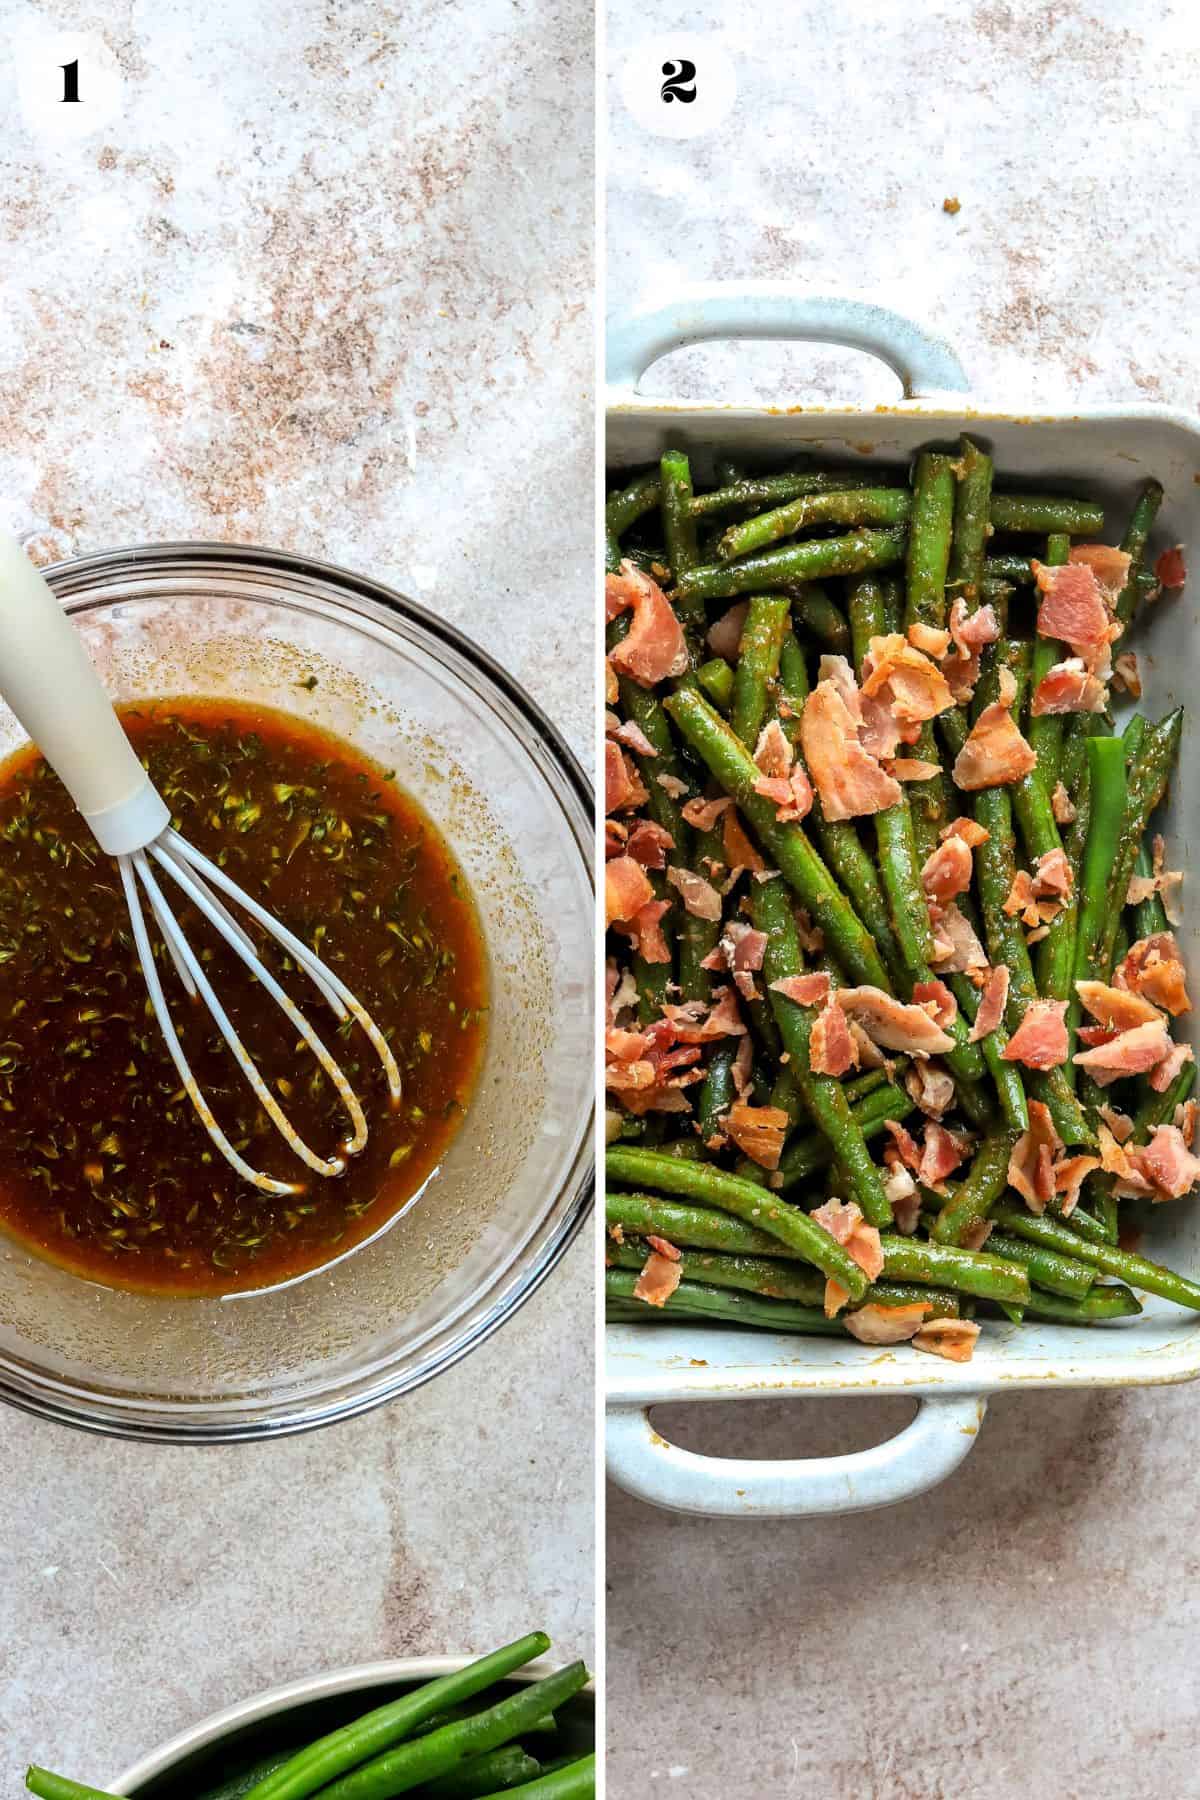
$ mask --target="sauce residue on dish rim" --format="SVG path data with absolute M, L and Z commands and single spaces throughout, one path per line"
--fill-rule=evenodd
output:
M 185 1096 L 147 1001 L 118 875 L 36 749 L 28 745 L 0 765 L 0 1227 L 49 1260 L 105 1284 L 159 1294 L 224 1294 L 273 1285 L 321 1267 L 387 1227 L 430 1179 L 463 1117 L 482 1061 L 489 983 L 475 902 L 447 845 L 415 800 L 347 743 L 278 710 L 219 699 L 152 700 L 118 709 L 123 725 L 172 811 L 175 827 L 334 967 L 384 1032 L 402 1069 L 404 1093 L 393 1109 L 378 1060 L 358 1027 L 342 1025 L 269 938 L 259 953 L 349 1075 L 371 1127 L 367 1146 L 338 1179 L 313 1175 L 290 1152 L 260 1107 L 205 1009 L 188 1001 L 164 952 L 160 967 L 172 1017 L 205 1097 L 233 1143 L 253 1166 L 304 1186 L 301 1195 L 263 1195 L 240 1180 L 215 1149 Z M 299 1133 L 324 1156 L 337 1151 L 349 1128 L 333 1087 L 284 1015 L 202 918 L 167 884 L 168 898 L 249 1052 Z

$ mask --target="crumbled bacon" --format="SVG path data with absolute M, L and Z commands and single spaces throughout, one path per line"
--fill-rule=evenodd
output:
M 1161 1014 L 1147 998 L 1135 991 L 1111 986 L 1096 980 L 1083 979 L 1075 981 L 1075 988 L 1084 1007 L 1101 1026 L 1120 1032 L 1148 1022 L 1161 1021 Z
M 735 603 L 710 626 L 707 635 L 707 643 L 714 653 L 733 664 L 739 657 L 742 635 L 749 606 L 749 601 L 743 600 Z
M 653 1250 L 639 1274 L 634 1290 L 634 1298 L 658 1307 L 664 1307 L 679 1285 L 682 1273 L 678 1259 L 672 1259 Z
M 1035 898 L 1068 898 L 1072 892 L 1073 878 L 1071 867 L 1064 851 L 1057 847 L 1038 855 L 1032 871 L 1032 890 Z
M 624 722 L 616 721 L 610 735 L 638 755 L 645 757 L 655 757 L 658 753 L 639 725 L 635 721 L 629 720 Z
M 650 820 L 642 819 L 635 824 L 627 839 L 627 852 L 636 861 L 647 869 L 662 870 L 666 867 L 667 853 L 675 847 L 673 838 L 664 828 Z
M 1114 973 L 1112 985 L 1136 992 L 1175 1017 L 1192 1010 L 1186 984 L 1186 974 L 1174 934 L 1163 932 L 1135 942 Z
M 812 1220 L 824 1228 L 843 1247 L 872 1282 L 883 1273 L 884 1259 L 879 1229 L 865 1222 L 858 1203 L 832 1198 L 811 1212 Z
M 894 1228 L 903 1235 L 914 1235 L 919 1222 L 921 1207 L 921 1198 L 912 1174 L 897 1161 L 892 1164 L 883 1183 L 885 1195 L 892 1209 Z
M 920 1110 L 929 1118 L 940 1120 L 953 1103 L 955 1091 L 953 1079 L 948 1072 L 933 1062 L 920 1061 L 910 1064 L 905 1073 L 904 1080 L 906 1089 Z
M 948 1030 L 958 1016 L 957 1000 L 951 990 L 942 981 L 934 979 L 914 984 L 911 994 L 912 1003 L 923 1008 L 941 1029 Z
M 1123 1144 L 1131 1137 L 1134 1127 L 1133 1120 L 1126 1114 L 1110 1106 L 1106 1103 L 1101 1103 L 1097 1109 L 1099 1116 L 1119 1144 Z
M 904 783 L 930 780 L 941 774 L 941 765 L 916 758 L 903 758 L 898 757 L 889 759 L 884 763 L 885 771 L 898 781 Z
M 1077 816 L 1077 809 L 1071 800 L 1062 781 L 1057 781 L 1051 799 L 1053 815 L 1057 823 L 1061 825 L 1073 823 Z
M 943 905 L 970 888 L 973 872 L 973 860 L 970 846 L 962 837 L 952 834 L 944 838 L 926 860 L 921 871 L 922 884 L 926 894 Z
M 1013 783 L 1036 767 L 1037 757 L 1022 735 L 1012 715 L 1011 708 L 1017 690 L 1010 670 L 1002 669 L 1000 675 L 1000 698 L 983 710 L 958 754 L 952 771 L 954 781 L 959 788 L 970 791 Z
M 660 1236 L 653 1234 L 647 1234 L 646 1240 L 653 1250 L 673 1261 L 681 1261 L 681 1252 L 679 1248 Z
M 1188 1192 L 1200 1178 L 1200 1161 L 1189 1151 L 1179 1127 L 1164 1124 L 1157 1127 L 1145 1148 L 1132 1152 L 1130 1159 L 1136 1171 L 1152 1184 L 1154 1200 L 1179 1198 Z
M 865 701 L 875 700 L 886 706 L 900 727 L 902 741 L 912 741 L 908 730 L 935 717 L 953 704 L 953 696 L 944 674 L 937 664 L 899 633 L 871 637 L 863 664 L 862 695 Z
M 934 1318 L 924 1324 L 912 1339 L 914 1348 L 959 1363 L 970 1362 L 981 1328 L 979 1324 L 971 1320 L 950 1318 Z
M 1018 1061 L 1027 1067 L 1043 1071 L 1066 1063 L 1069 1049 L 1065 1019 L 1066 1001 L 1035 1000 L 1028 1003 L 1018 1028 L 1000 1054 L 1003 1060 Z
M 716 799 L 693 798 L 682 806 L 682 815 L 685 821 L 699 831 L 706 832 L 712 830 L 718 818 L 732 806 L 732 800 L 726 796 Z
M 874 1302 L 870 1302 L 845 1315 L 843 1322 L 846 1330 L 864 1345 L 881 1346 L 897 1344 L 914 1338 L 931 1309 L 930 1302 L 916 1302 L 899 1306 L 884 1306 Z
M 1084 543 L 1072 546 L 1068 559 L 1069 564 L 1082 564 L 1090 568 L 1097 581 L 1102 597 L 1110 609 L 1114 607 L 1128 581 L 1132 560 L 1131 555 L 1117 547 L 1101 544 Z
M 975 1020 L 968 1035 L 969 1041 L 976 1042 L 990 1035 L 1001 1023 L 1006 1007 L 1010 982 L 1010 971 L 1006 964 L 999 964 L 990 969 L 984 986 Z
M 634 919 L 638 910 L 654 899 L 654 891 L 642 866 L 627 854 L 608 861 L 605 868 L 606 926 L 616 921 L 629 921 Z
M 857 1047 L 849 1029 L 845 1014 L 832 996 L 813 1022 L 809 1045 L 809 1069 L 816 1074 L 839 1077 L 858 1066 L 859 1059 Z
M 741 1018 L 734 991 L 724 986 L 716 990 L 710 1001 L 692 1000 L 679 1003 L 665 1002 L 662 1007 L 663 1018 L 670 1024 L 676 1042 L 701 1045 L 725 1036 L 742 1036 L 747 1029 Z
M 1161 588 L 1172 590 L 1183 588 L 1186 580 L 1186 570 L 1182 545 L 1177 545 L 1160 553 L 1154 564 L 1154 574 Z
M 680 778 L 668 773 L 660 773 L 654 776 L 655 780 L 669 796 L 675 799 L 681 799 L 690 792 L 688 783 Z
M 1064 565 L 1050 567 L 1032 559 L 1031 564 L 1038 590 L 1043 597 L 1038 610 L 1037 629 L 1039 635 L 1064 642 L 1090 666 L 1094 666 L 1098 655 L 1104 652 L 1113 638 L 1110 614 L 1093 567 L 1077 558 Z
M 963 1139 L 949 1131 L 937 1121 L 931 1119 L 926 1123 L 921 1161 L 916 1173 L 918 1182 L 924 1186 L 937 1189 L 967 1157 L 968 1149 Z
M 866 985 L 839 990 L 838 1002 L 849 1018 L 858 1023 L 875 1044 L 884 1049 L 901 1050 L 918 1057 L 942 1054 L 953 1047 L 953 1039 L 942 1031 L 922 1005 L 903 1004 L 877 987 Z
M 971 924 L 954 902 L 943 907 L 931 902 L 929 911 L 935 942 L 932 960 L 934 967 L 943 973 L 970 973 L 985 970 L 988 966 L 986 954 Z
M 1149 1084 L 1154 1091 L 1164 1094 L 1172 1086 L 1186 1064 L 1194 1061 L 1194 1052 L 1190 1046 L 1185 1044 L 1174 1044 L 1171 1051 L 1149 1074 Z
M 939 829 L 939 840 L 943 841 L 953 836 L 960 838 L 972 850 L 989 841 L 990 835 L 989 831 L 974 819 L 965 816 L 961 816 Z
M 831 985 L 829 974 L 822 972 L 778 978 L 770 984 L 771 989 L 800 1005 L 811 1006 L 823 1006 L 829 997 Z
M 899 783 L 885 773 L 877 759 L 866 750 L 860 740 L 859 729 L 843 697 L 832 680 L 820 680 L 807 701 L 801 720 L 801 746 L 809 775 L 820 797 L 826 818 L 831 822 L 873 813 L 898 803 L 903 795 Z
M 690 915 L 712 922 L 718 922 L 722 915 L 721 897 L 711 883 L 691 870 L 670 865 L 667 870 L 667 881 L 678 890 L 685 909 Z
M 1074 713 L 1102 713 L 1107 703 L 1105 683 L 1088 669 L 1081 658 L 1071 658 L 1055 664 L 1040 680 L 1031 700 L 1031 716 L 1036 717 L 1064 715 Z
M 936 660 L 942 659 L 950 648 L 951 636 L 948 630 L 927 625 L 920 622 L 915 622 L 908 626 L 907 633 L 908 641 L 919 651 Z
M 605 811 L 609 814 L 629 809 L 643 804 L 649 795 L 631 758 L 612 739 L 605 742 Z
M 1172 1052 L 1172 1044 L 1165 1025 L 1160 1018 L 1123 1031 L 1108 1041 L 1076 1054 L 1072 1059 L 1075 1065 L 1084 1069 L 1100 1085 L 1105 1086 L 1127 1075 L 1148 1072 Z
M 885 1127 L 892 1140 L 892 1147 L 901 1164 L 915 1175 L 919 1171 L 921 1164 L 921 1151 L 915 1140 L 905 1127 L 899 1121 L 888 1119 L 885 1123 Z M 885 1162 L 889 1154 L 885 1150 Z
M 949 625 L 955 651 L 944 660 L 943 670 L 955 701 L 964 704 L 972 698 L 979 673 L 982 648 L 999 640 L 1000 628 L 996 613 L 990 604 L 979 607 L 971 613 L 963 596 L 957 596 L 951 605 Z
M 976 1253 L 982 1249 L 994 1228 L 994 1221 L 989 1219 L 976 1219 L 961 1233 L 959 1241 L 960 1247 Z
M 1166 871 L 1165 866 L 1165 841 L 1160 835 L 1153 839 L 1152 875 L 1148 877 L 1135 875 L 1130 878 L 1126 898 L 1127 905 L 1138 905 L 1157 892 L 1162 898 L 1165 912 L 1170 923 L 1176 925 L 1181 923 L 1176 895 L 1184 879 L 1182 871 Z
M 1017 1138 L 1010 1155 L 1007 1173 L 1008 1184 L 1022 1196 L 1030 1210 L 1041 1215 L 1055 1192 L 1054 1163 L 1064 1147 L 1046 1104 L 1035 1100 L 1028 1100 L 1029 1128 Z
M 609 619 L 632 607 L 634 615 L 628 634 L 609 654 L 616 670 L 645 688 L 685 672 L 688 666 L 688 654 L 682 628 L 672 606 L 656 583 L 627 558 L 622 562 L 619 575 L 606 575 L 606 612 Z
M 1126 692 L 1135 700 L 1140 698 L 1142 693 L 1142 684 L 1140 670 L 1136 654 L 1132 651 L 1124 651 L 1115 658 L 1113 672 L 1113 684 L 1118 692 Z
M 754 1106 L 739 1100 L 731 1106 L 724 1122 L 725 1133 L 752 1160 L 763 1167 L 772 1170 L 777 1169 L 789 1120 L 788 1115 L 783 1109 L 770 1106 Z
M 727 864 L 731 869 L 748 870 L 755 872 L 765 871 L 766 863 L 747 837 L 736 809 L 731 807 L 724 815 L 722 821 L 723 842 Z

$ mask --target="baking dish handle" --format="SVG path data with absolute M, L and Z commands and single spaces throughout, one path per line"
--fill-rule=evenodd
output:
M 857 298 L 799 293 L 793 285 L 766 280 L 689 286 L 668 303 L 641 308 L 613 319 L 607 335 L 607 379 L 613 404 L 634 398 L 643 374 L 660 357 L 677 348 L 712 339 L 777 339 L 831 343 L 865 351 L 883 361 L 900 377 L 906 398 L 925 398 L 942 393 L 960 394 L 969 390 L 966 375 L 954 351 L 936 335 L 897 312 Z
M 670 1443 L 651 1423 L 646 1406 L 638 1404 L 610 1406 L 607 1422 L 607 1471 L 619 1486 L 652 1505 L 693 1515 L 727 1518 L 811 1517 L 868 1511 L 914 1497 L 942 1482 L 963 1460 L 974 1443 L 986 1409 L 986 1399 L 978 1394 L 922 1398 L 915 1418 L 904 1430 L 877 1447 L 840 1456 L 789 1460 L 741 1459 L 702 1456 Z

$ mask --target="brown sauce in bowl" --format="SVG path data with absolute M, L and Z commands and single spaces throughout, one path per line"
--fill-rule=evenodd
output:
M 438 1165 L 467 1108 L 482 1057 L 487 1007 L 487 965 L 474 902 L 446 843 L 414 800 L 350 746 L 287 714 L 221 700 L 183 699 L 121 708 L 121 721 L 183 834 L 336 970 L 381 1028 L 403 1072 L 403 1097 L 393 1108 L 377 1055 L 352 1021 L 342 1025 L 282 951 L 239 912 L 263 959 L 348 1074 L 371 1127 L 366 1147 L 336 1179 L 313 1174 L 289 1150 L 258 1103 L 203 1005 L 189 1000 L 147 916 L 171 1015 L 202 1092 L 234 1146 L 255 1169 L 304 1186 L 302 1194 L 265 1195 L 240 1179 L 221 1157 L 194 1112 L 150 1010 L 116 864 L 102 853 L 54 773 L 31 746 L 0 764 L 0 1230 L 66 1269 L 112 1286 L 162 1294 L 223 1294 L 275 1284 L 322 1266 L 383 1229 L 414 1198 Z M 335 1155 L 350 1128 L 331 1084 L 280 1009 L 167 877 L 162 887 L 245 1045 L 297 1131 L 319 1155 Z

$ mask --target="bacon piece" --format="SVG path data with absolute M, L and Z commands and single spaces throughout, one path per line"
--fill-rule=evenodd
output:
M 871 637 L 863 664 L 862 696 L 865 701 L 878 700 L 885 704 L 901 728 L 901 738 L 907 737 L 906 728 L 917 726 L 933 718 L 953 705 L 953 696 L 944 674 L 937 664 L 898 633 Z
M 826 1317 L 833 1318 L 846 1305 L 850 1297 L 849 1290 L 834 1278 L 828 1277 L 825 1284 L 823 1300 L 823 1307 Z
M 1019 1026 L 1001 1053 L 1002 1060 L 1020 1062 L 1027 1067 L 1043 1071 L 1066 1063 L 1069 1049 L 1065 1019 L 1067 1003 L 1063 1001 L 1034 1000 L 1028 1003 Z
M 1156 892 L 1161 896 L 1168 920 L 1173 926 L 1181 923 L 1176 894 L 1183 881 L 1183 871 L 1166 871 L 1165 866 L 1165 840 L 1159 835 L 1152 840 L 1152 874 L 1149 878 L 1136 875 L 1130 878 L 1125 903 L 1132 905 L 1139 904 Z
M 943 905 L 968 890 L 971 884 L 973 872 L 973 861 L 970 846 L 959 836 L 951 835 L 944 838 L 926 860 L 921 871 L 922 885 L 926 894 Z
M 798 821 L 806 817 L 813 805 L 813 793 L 804 767 L 797 763 L 786 778 L 760 776 L 753 784 L 755 792 L 772 801 L 776 808 L 776 816 L 779 823 Z
M 1124 651 L 1115 658 L 1113 672 L 1113 684 L 1118 692 L 1126 692 L 1135 700 L 1140 698 L 1142 693 L 1142 684 L 1140 670 L 1136 654 L 1132 651 Z
M 965 816 L 961 816 L 939 830 L 939 840 L 944 841 L 952 837 L 958 837 L 972 850 L 989 841 L 990 835 L 989 831 L 974 819 Z
M 741 1036 L 746 1032 L 733 991 L 726 986 L 717 990 L 710 1003 L 695 999 L 678 1004 L 667 1002 L 662 1005 L 663 1018 L 670 1024 L 676 1042 L 690 1044 L 701 1044 L 726 1036 Z
M 949 649 L 952 640 L 949 630 L 933 627 L 917 621 L 907 627 L 907 640 L 919 651 L 936 660 L 943 658 Z
M 753 760 L 760 773 L 768 777 L 786 777 L 790 772 L 794 759 L 794 751 L 778 720 L 772 718 L 761 730 L 753 755 Z
M 859 1056 L 844 1013 L 832 995 L 813 1023 L 809 1043 L 809 1064 L 812 1074 L 839 1077 L 858 1066 Z
M 1191 1047 L 1185 1044 L 1175 1044 L 1170 1052 L 1149 1074 L 1149 1083 L 1154 1092 L 1165 1093 L 1177 1078 L 1185 1065 L 1194 1060 L 1194 1053 Z
M 724 1122 L 725 1133 L 748 1157 L 759 1165 L 770 1170 L 777 1169 L 789 1120 L 788 1113 L 782 1109 L 770 1106 L 754 1106 L 740 1100 L 731 1106 Z
M 1071 800 L 1062 781 L 1057 781 L 1051 799 L 1052 810 L 1056 822 L 1061 825 L 1074 822 L 1077 816 L 1077 809 Z
M 988 966 L 986 953 L 971 924 L 954 902 L 942 907 L 931 903 L 930 916 L 935 938 L 935 953 L 932 959 L 934 966 L 943 973 L 968 973 L 985 970 Z
M 673 608 L 656 583 L 627 558 L 621 563 L 619 575 L 606 575 L 606 612 L 609 619 L 629 608 L 633 609 L 633 619 L 628 634 L 610 653 L 612 665 L 640 685 L 649 687 L 670 677 L 684 673 L 688 666 L 688 655 L 682 628 Z
M 640 909 L 654 899 L 654 891 L 642 867 L 630 856 L 626 855 L 607 861 L 605 869 L 606 926 L 620 920 L 633 920 Z
M 605 855 L 606 861 L 624 853 L 628 835 L 628 831 L 625 825 L 610 817 L 605 819 Z
M 1000 699 L 985 708 L 973 726 L 955 761 L 952 773 L 956 786 L 968 792 L 1016 782 L 1037 766 L 1037 756 L 1022 735 L 1010 711 L 1016 685 L 1009 670 L 1003 669 L 1000 676 Z
M 723 815 L 722 831 L 726 860 L 731 869 L 745 869 L 755 872 L 766 871 L 766 863 L 747 837 L 736 809 L 732 808 Z
M 616 704 L 619 698 L 619 686 L 617 674 L 612 666 L 611 659 L 606 656 L 604 663 L 605 697 L 606 706 L 612 706 Z
M 616 722 L 610 735 L 635 753 L 644 757 L 656 757 L 658 752 L 640 727 L 635 721 Z
M 681 1261 L 681 1252 L 679 1248 L 663 1238 L 654 1234 L 647 1234 L 646 1242 L 658 1253 L 673 1261 Z
M 810 1216 L 841 1244 L 872 1282 L 883 1272 L 884 1258 L 879 1230 L 865 1221 L 857 1203 L 832 1198 L 813 1210 Z
M 978 1323 L 967 1319 L 935 1318 L 923 1325 L 912 1339 L 914 1349 L 960 1363 L 970 1362 L 981 1328 Z
M 822 972 L 813 973 L 779 978 L 770 984 L 771 990 L 778 992 L 798 1004 L 809 1006 L 823 1006 L 829 997 L 831 984 L 829 974 Z
M 1055 1193 L 1054 1164 L 1063 1146 L 1047 1106 L 1037 1100 L 1028 1100 L 1029 1128 L 1019 1136 L 1010 1155 L 1007 1173 L 1007 1182 L 1022 1196 L 1030 1210 L 1041 1215 Z
M 958 595 L 951 605 L 949 627 L 955 651 L 944 660 L 943 670 L 954 699 L 962 704 L 972 697 L 979 674 L 982 649 L 1000 638 L 1000 627 L 992 605 L 981 606 L 971 613 L 964 598 Z
M 881 1346 L 897 1344 L 914 1338 L 931 1308 L 930 1302 L 918 1302 L 897 1306 L 884 1306 L 874 1302 L 870 1302 L 847 1314 L 843 1321 L 846 1330 L 864 1345 Z
M 941 773 L 941 765 L 916 758 L 892 758 L 885 764 L 885 772 L 901 783 L 930 780 Z
M 898 803 L 903 795 L 899 783 L 885 773 L 877 760 L 862 747 L 854 720 L 845 701 L 831 680 L 819 681 L 806 703 L 800 724 L 802 750 L 810 777 L 820 795 L 826 819 L 836 821 L 876 812 Z
M 955 1091 L 952 1077 L 936 1063 L 921 1061 L 909 1065 L 904 1078 L 906 1089 L 922 1112 L 928 1117 L 939 1121 L 953 1103 Z
M 991 1034 L 1002 1021 L 1007 1003 L 1011 972 L 1005 964 L 999 964 L 990 969 L 983 989 L 977 1014 L 968 1035 L 968 1041 L 977 1042 Z
M 1057 847 L 1037 856 L 1032 872 L 1032 891 L 1036 898 L 1066 898 L 1070 896 L 1073 884 L 1073 874 L 1065 853 L 1062 849 Z
M 1017 869 L 1008 894 L 1002 904 L 1002 909 L 1009 918 L 1020 914 L 1025 923 L 1029 924 L 1037 920 L 1032 878 L 1028 871 Z
M 732 801 L 728 796 L 710 800 L 694 798 L 685 803 L 682 809 L 682 815 L 686 822 L 701 832 L 708 832 L 713 828 L 718 818 L 732 806 Z
M 1132 946 L 1113 976 L 1113 986 L 1137 992 L 1175 1017 L 1190 1011 L 1191 1005 L 1186 985 L 1186 974 L 1174 934 L 1163 932 L 1138 941 Z
M 655 780 L 669 796 L 675 799 L 681 799 L 689 793 L 689 787 L 687 782 L 669 773 L 661 773 L 654 776 Z
M 1177 545 L 1160 553 L 1154 564 L 1154 573 L 1160 587 L 1171 590 L 1182 588 L 1186 580 L 1186 570 L 1182 545 Z
M 1084 1068 L 1098 1084 L 1105 1086 L 1126 1075 L 1149 1071 L 1171 1053 L 1172 1043 L 1164 1022 L 1158 1019 L 1124 1031 L 1110 1041 L 1075 1054 L 1072 1060 L 1076 1066 Z
M 1118 1033 L 1148 1022 L 1161 1021 L 1161 1014 L 1148 1000 L 1136 992 L 1117 988 L 1095 980 L 1080 979 L 1074 985 L 1083 1005 L 1099 1024 Z
M 1098 713 L 1103 711 L 1107 702 L 1107 695 L 1104 683 L 1088 669 L 1081 658 L 1071 658 L 1055 664 L 1040 680 L 1031 700 L 1031 713 L 1034 717 L 1062 715 L 1076 713 Z
M 1073 560 L 1064 565 L 1049 567 L 1032 558 L 1031 565 L 1038 590 L 1043 597 L 1038 609 L 1037 630 L 1039 635 L 1065 642 L 1090 664 L 1110 641 L 1110 616 L 1095 571 L 1072 552 Z
M 922 1151 L 908 1131 L 899 1121 L 887 1120 L 884 1125 L 892 1140 L 892 1148 L 903 1166 L 915 1174 L 920 1170 Z M 889 1152 L 885 1151 L 885 1161 Z
M 917 1174 L 918 1183 L 927 1187 L 938 1188 L 955 1169 L 966 1159 L 967 1151 L 964 1142 L 935 1120 L 930 1120 L 925 1127 L 923 1152 Z
M 1125 1143 L 1132 1135 L 1134 1127 L 1133 1121 L 1128 1115 L 1102 1102 L 1097 1109 L 1099 1116 L 1119 1144 Z
M 892 1209 L 894 1228 L 903 1235 L 913 1235 L 918 1227 L 921 1208 L 921 1199 L 912 1174 L 897 1161 L 889 1170 L 883 1184 L 885 1195 Z
M 633 1062 L 644 1059 L 654 1040 L 648 1031 L 632 1031 L 610 1026 L 605 1033 L 605 1055 L 620 1062 Z
M 1089 568 L 1095 577 L 1103 599 L 1110 610 L 1114 607 L 1128 580 L 1132 559 L 1130 554 L 1114 546 L 1086 543 L 1072 546 L 1068 560 L 1069 564 L 1081 564 Z
M 674 848 L 674 840 L 665 829 L 652 821 L 643 819 L 637 822 L 629 836 L 627 846 L 628 854 L 645 868 L 660 870 L 665 869 L 667 852 Z
M 839 990 L 838 1001 L 849 1018 L 858 1023 L 872 1040 L 882 1048 L 904 1051 L 918 1057 L 942 1054 L 953 1047 L 953 1039 L 941 1030 L 922 1006 L 901 1003 L 877 987 L 867 985 Z
M 667 880 L 680 894 L 685 910 L 693 916 L 712 922 L 718 922 L 722 915 L 721 898 L 712 884 L 691 870 L 670 865 L 667 870 Z
M 937 979 L 914 984 L 911 995 L 912 1004 L 923 1007 L 942 1030 L 948 1030 L 958 1016 L 957 1000 L 949 988 Z
M 747 599 L 735 603 L 712 624 L 707 633 L 707 641 L 714 654 L 732 663 L 736 662 L 740 653 L 741 640 L 749 606 Z
M 605 744 L 605 809 L 608 814 L 640 806 L 648 797 L 648 792 L 629 756 L 614 742 L 608 740 Z
M 675 1259 L 665 1256 L 656 1250 L 651 1253 L 639 1274 L 634 1290 L 634 1298 L 658 1307 L 664 1307 L 679 1285 L 682 1274 L 677 1252 Z
M 1083 1183 L 1089 1175 L 1100 1168 L 1100 1158 L 1089 1154 L 1078 1154 L 1055 1163 L 1053 1172 L 1055 1191 L 1060 1197 L 1060 1207 L 1064 1216 L 1069 1216 L 1077 1203 Z
M 1188 1150 L 1179 1127 L 1164 1124 L 1157 1127 L 1147 1145 L 1132 1152 L 1130 1158 L 1136 1172 L 1152 1184 L 1154 1200 L 1179 1198 L 1188 1192 L 1200 1178 L 1200 1161 Z
M 1191 1150 L 1195 1138 L 1197 1123 L 1200 1118 L 1200 1105 L 1195 1098 L 1188 1098 L 1185 1102 L 1178 1104 L 1175 1109 L 1172 1121 L 1181 1132 L 1185 1145 Z

